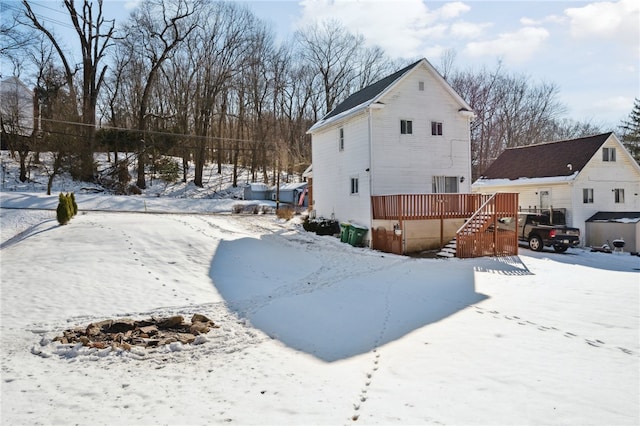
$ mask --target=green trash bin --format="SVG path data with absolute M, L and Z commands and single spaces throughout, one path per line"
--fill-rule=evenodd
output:
M 366 233 L 368 228 L 355 225 L 351 225 L 349 229 L 349 236 L 348 240 L 349 244 L 355 247 L 362 246 L 363 238 Z
M 340 234 L 340 238 L 341 242 L 348 242 L 349 238 L 349 233 L 351 225 L 348 223 L 340 223 L 340 227 L 341 231 Z

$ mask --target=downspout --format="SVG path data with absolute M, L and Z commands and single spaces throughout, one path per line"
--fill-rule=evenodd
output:
M 369 161 L 369 166 L 366 170 L 368 174 L 369 191 L 369 224 L 371 228 L 370 232 L 370 236 L 369 247 L 371 248 L 373 244 L 373 217 L 372 194 L 372 175 L 371 171 L 372 165 L 372 115 L 372 108 L 373 107 L 369 106 L 368 111 L 368 139 Z

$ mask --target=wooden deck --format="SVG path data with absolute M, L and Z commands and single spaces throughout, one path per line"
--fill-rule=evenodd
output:
M 498 193 L 493 195 L 479 194 L 402 194 L 371 197 L 373 219 L 396 221 L 402 230 L 405 221 L 422 220 L 466 219 L 465 223 L 456 234 L 457 245 L 456 256 L 462 258 L 486 256 L 508 256 L 517 254 L 518 246 L 516 225 L 518 206 L 518 193 Z M 386 248 L 387 251 L 398 253 L 398 244 L 396 240 L 393 249 Z M 380 239 L 374 236 L 373 243 L 375 249 L 384 249 L 375 245 Z

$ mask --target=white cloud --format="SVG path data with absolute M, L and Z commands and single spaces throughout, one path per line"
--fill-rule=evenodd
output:
M 432 15 L 436 18 L 445 20 L 455 18 L 462 14 L 467 12 L 471 10 L 469 6 L 461 2 L 453 2 L 451 3 L 445 3 L 441 8 L 437 9 Z
M 597 38 L 614 39 L 630 43 L 637 45 L 639 36 L 640 8 L 640 3 L 636 0 L 621 0 L 617 2 L 600 2 L 592 3 L 580 8 L 570 8 L 565 10 L 565 14 L 570 20 L 570 31 L 572 36 L 577 39 Z
M 481 36 L 484 32 L 486 28 L 490 27 L 494 24 L 489 23 L 485 23 L 477 24 L 463 21 L 459 21 L 452 24 L 450 29 L 451 35 L 458 38 L 469 39 L 477 38 Z
M 535 19 L 524 17 L 520 19 L 520 23 L 525 26 L 539 26 L 546 23 L 552 23 L 561 24 L 565 22 L 565 18 L 555 15 L 550 15 L 540 19 Z
M 336 19 L 342 22 L 350 31 L 362 34 L 370 44 L 379 46 L 392 56 L 397 57 L 412 57 L 424 55 L 424 45 L 431 45 L 447 36 L 450 26 L 446 21 L 458 17 L 471 9 L 462 2 L 445 3 L 440 7 L 431 11 L 422 0 L 304 0 L 300 2 L 302 17 L 298 23 L 298 27 L 303 27 L 315 22 L 331 19 Z
M 520 63 L 528 60 L 538 51 L 550 35 L 546 29 L 534 27 L 525 27 L 515 32 L 501 34 L 496 38 L 492 40 L 468 43 L 464 51 L 471 56 L 479 57 L 480 56 L 501 57 L 508 62 Z
M 124 5 L 124 8 L 127 10 L 132 10 L 136 8 L 141 2 L 143 0 L 127 0 Z

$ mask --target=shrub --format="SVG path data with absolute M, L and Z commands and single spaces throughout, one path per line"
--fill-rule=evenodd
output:
M 336 234 L 340 232 L 340 227 L 338 221 L 323 218 L 311 219 L 307 216 L 303 222 L 303 229 L 309 232 L 314 232 L 318 235 L 332 235 Z
M 177 181 L 180 177 L 180 165 L 175 161 L 170 158 L 162 157 L 155 162 L 154 166 L 160 177 L 164 181 L 168 183 L 172 183 Z
M 237 214 L 243 213 L 242 212 L 245 207 L 241 204 L 234 204 L 232 207 L 232 213 Z
M 74 193 L 73 192 L 69 194 L 70 196 L 70 200 L 72 208 L 72 212 L 73 212 L 72 216 L 78 215 L 77 214 L 78 210 L 78 206 L 76 202 Z
M 289 220 L 293 218 L 295 211 L 293 208 L 289 207 L 282 207 L 276 210 L 276 216 L 281 219 Z
M 308 232 L 316 232 L 317 228 L 317 223 L 314 219 L 310 219 L 309 215 L 304 220 L 302 226 L 303 224 L 303 229 Z
M 56 212 L 57 219 L 60 225 L 64 225 L 68 223 L 71 218 L 71 209 L 69 205 L 69 198 L 62 193 L 59 193 L 59 203 L 57 207 Z

